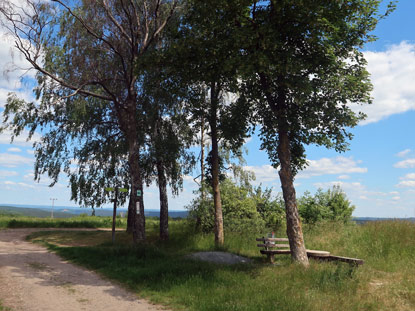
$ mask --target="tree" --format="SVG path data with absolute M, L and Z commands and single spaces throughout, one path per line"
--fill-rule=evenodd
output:
M 304 145 L 311 144 L 321 145 L 340 151 L 346 150 L 348 139 L 353 136 L 346 130 L 356 125 L 364 116 L 354 113 L 349 107 L 349 103 L 370 103 L 371 86 L 368 73 L 365 68 L 366 63 L 361 49 L 365 43 L 375 39 L 370 34 L 382 16 L 377 13 L 380 1 L 372 0 L 334 1 L 316 0 L 297 1 L 284 0 L 280 1 L 254 1 L 249 16 L 243 26 L 246 37 L 244 50 L 248 57 L 244 63 L 252 66 L 247 66 L 246 90 L 256 103 L 256 115 L 261 126 L 262 148 L 267 150 L 269 157 L 275 168 L 280 167 L 279 173 L 286 210 L 287 230 L 293 260 L 308 266 L 308 261 L 297 207 L 294 183 L 295 173 L 306 165 Z M 391 4 L 385 16 L 392 10 Z
M 215 212 L 215 242 L 218 247 L 224 244 L 223 217 L 219 177 L 220 173 L 219 160 L 219 143 L 227 141 L 231 144 L 233 150 L 238 150 L 246 135 L 248 123 L 246 118 L 242 118 L 242 122 L 225 128 L 225 118 L 230 115 L 231 111 L 236 114 L 243 115 L 243 110 L 234 108 L 238 101 L 232 99 L 227 103 L 226 93 L 237 92 L 237 71 L 240 48 L 234 43 L 238 42 L 233 36 L 237 34 L 235 20 L 239 18 L 240 10 L 245 11 L 246 7 L 242 5 L 243 1 L 225 1 L 221 0 L 209 1 L 192 0 L 188 2 L 188 7 L 180 31 L 181 39 L 178 44 L 181 58 L 180 64 L 186 63 L 186 68 L 181 72 L 187 83 L 195 89 L 200 91 L 200 100 L 193 108 L 193 113 L 200 118 L 205 118 L 210 128 L 209 135 L 211 139 L 210 161 L 212 174 L 212 183 Z M 227 121 L 235 122 L 236 118 L 227 118 Z
M 188 117 L 184 110 L 183 98 L 181 94 L 185 93 L 168 74 L 168 71 L 160 69 L 169 67 L 161 65 L 146 68 L 145 78 L 143 84 L 143 101 L 145 104 L 145 120 L 147 136 L 146 147 L 146 153 L 144 157 L 143 166 L 146 169 L 145 178 L 148 185 L 155 179 L 159 187 L 160 207 L 160 239 L 165 240 L 169 239 L 168 226 L 168 207 L 167 184 L 169 184 L 174 195 L 177 195 L 183 184 L 183 175 L 189 173 L 194 164 L 193 155 L 187 151 L 193 140 L 193 133 L 187 121 Z M 152 58 L 164 58 L 157 55 L 161 51 L 156 51 Z
M 134 220 L 133 236 L 135 241 L 145 239 L 145 224 L 143 196 L 137 197 L 137 190 L 143 191 L 142 169 L 139 164 L 142 142 L 140 133 L 142 125 L 141 120 L 140 92 L 141 82 L 135 71 L 136 65 L 163 30 L 175 12 L 177 4 L 177 0 L 169 1 L 145 0 L 141 1 L 123 0 L 108 0 L 82 1 L 68 4 L 60 0 L 55 0 L 51 3 L 37 2 L 33 0 L 25 0 L 26 10 L 10 1 L 3 1 L 0 7 L 0 11 L 6 21 L 6 25 L 15 39 L 16 47 L 37 72 L 38 86 L 38 97 L 42 97 L 42 104 L 34 108 L 52 111 L 71 104 L 78 98 L 94 98 L 105 106 L 105 110 L 112 120 L 116 121 L 127 147 L 127 159 L 131 185 L 130 192 L 129 218 Z M 11 123 L 9 127 L 14 127 L 16 135 L 20 133 L 22 128 Z M 137 201 L 139 205 L 139 214 L 136 218 Z M 45 99 L 42 94 L 49 94 Z

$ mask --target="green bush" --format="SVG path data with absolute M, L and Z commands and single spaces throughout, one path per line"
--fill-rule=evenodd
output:
M 271 193 L 271 189 L 267 189 L 263 190 L 260 186 L 256 188 L 249 187 L 245 185 L 238 185 L 232 180 L 228 178 L 221 182 L 221 195 L 224 225 L 224 229 L 229 232 L 242 232 L 251 231 L 256 232 L 263 231 L 264 228 L 275 229 L 279 228 L 284 222 L 284 210 L 280 198 L 272 200 Z M 214 228 L 214 213 L 213 196 L 211 188 L 207 187 L 206 199 L 202 200 L 200 194 L 188 207 L 190 217 L 197 219 L 199 227 L 205 232 L 212 232 Z
M 345 194 L 338 185 L 333 187 L 325 192 L 320 188 L 313 197 L 308 191 L 300 198 L 298 199 L 299 213 L 304 222 L 312 224 L 325 220 L 347 222 L 351 220 L 352 213 L 355 208 L 347 198 Z

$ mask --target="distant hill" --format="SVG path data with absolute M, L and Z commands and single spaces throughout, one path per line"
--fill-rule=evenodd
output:
M 21 216 L 33 217 L 46 218 L 50 218 L 51 216 L 51 211 L 47 211 L 42 209 L 34 208 L 15 207 L 13 206 L 0 206 L 0 214 L 6 215 Z M 56 218 L 68 218 L 76 216 L 76 214 L 70 213 L 68 212 L 54 211 L 53 216 Z
M 363 224 L 367 222 L 376 221 L 389 221 L 393 220 L 406 221 L 414 222 L 415 224 L 415 218 L 386 218 L 368 217 L 353 217 L 352 220 L 358 224 Z
M 47 218 L 51 217 L 51 208 L 44 206 L 28 206 L 30 205 L 22 206 L 0 205 L 0 215 L 5 214 L 3 215 L 25 216 L 32 217 Z M 89 208 L 65 207 L 57 206 L 53 212 L 54 218 L 68 218 L 78 216 L 81 214 L 86 214 L 91 215 L 93 209 Z M 114 210 L 106 208 L 96 208 L 95 216 L 112 216 Z M 169 216 L 173 218 L 186 218 L 189 212 L 185 211 L 169 211 Z M 145 211 L 145 215 L 151 217 L 159 217 L 160 215 L 159 210 L 152 210 L 150 209 Z M 122 215 L 120 216 L 126 217 L 127 213 L 127 209 L 123 208 L 117 209 L 117 215 Z

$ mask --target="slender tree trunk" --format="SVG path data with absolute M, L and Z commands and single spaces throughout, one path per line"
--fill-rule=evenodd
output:
M 204 160 L 205 156 L 204 149 L 205 148 L 204 139 L 205 118 L 203 115 L 201 118 L 201 138 L 200 142 L 201 148 L 201 158 L 200 162 L 201 174 L 200 186 L 201 196 L 201 204 L 203 204 L 205 200 L 205 188 L 204 184 L 205 174 L 205 167 Z M 200 228 L 201 226 L 201 218 L 199 214 L 198 213 L 196 220 L 196 228 Z
M 203 202 L 205 199 L 204 179 L 204 172 L 205 168 L 204 161 L 205 154 L 204 153 L 204 146 L 205 148 L 204 141 L 204 134 L 205 120 L 204 116 L 202 116 L 201 123 L 201 184 L 200 182 L 201 188 L 201 198 Z
M 158 184 L 159 188 L 160 208 L 160 240 L 169 240 L 168 223 L 168 205 L 167 186 L 167 182 L 163 165 L 161 161 L 157 161 Z
M 223 246 L 224 242 L 224 236 L 223 219 L 221 199 L 220 189 L 219 182 L 219 158 L 218 141 L 217 124 L 218 94 L 216 88 L 216 83 L 211 83 L 211 104 L 210 119 L 209 121 L 211 130 L 212 150 L 211 149 L 212 155 L 212 183 L 214 203 L 215 213 L 215 246 Z

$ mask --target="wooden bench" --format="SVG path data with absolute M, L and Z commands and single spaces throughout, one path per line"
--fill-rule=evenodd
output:
M 283 254 L 290 254 L 291 252 L 290 247 L 288 243 L 289 242 L 288 238 L 268 238 L 262 237 L 255 240 L 263 243 L 257 244 L 258 247 L 264 248 L 260 250 L 261 254 L 266 254 L 270 263 L 274 263 L 274 255 Z M 306 249 L 307 255 L 310 259 L 311 258 L 328 261 L 337 261 L 346 262 L 350 264 L 357 265 L 361 265 L 365 262 L 361 259 L 338 256 L 331 255 L 329 251 L 312 250 Z M 283 244 L 280 242 L 286 242 Z

